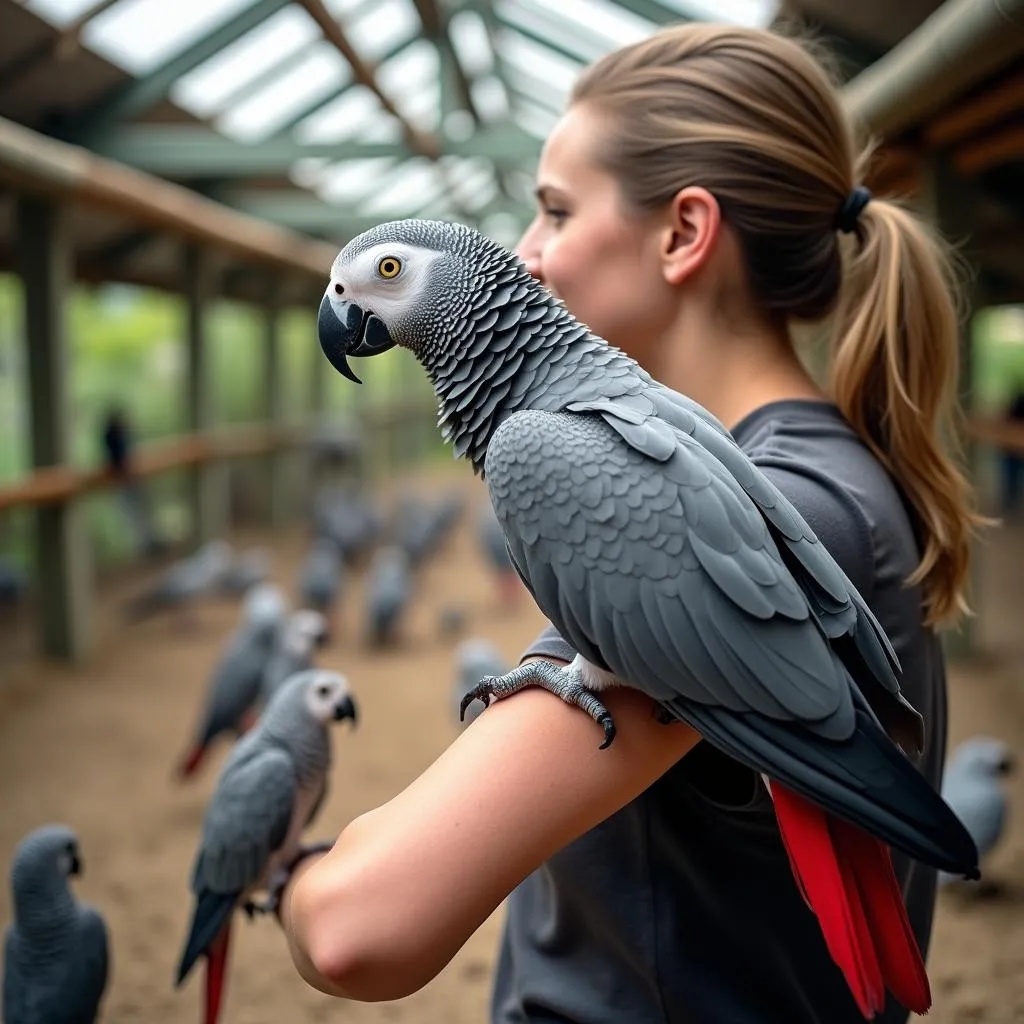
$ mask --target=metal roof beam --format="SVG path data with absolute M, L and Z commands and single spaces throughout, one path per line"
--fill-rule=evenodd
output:
M 241 143 L 203 128 L 171 125 L 138 125 L 123 128 L 110 135 L 95 151 L 100 155 L 170 178 L 251 177 L 286 173 L 297 159 L 324 158 L 334 161 L 388 157 L 407 158 L 417 155 L 404 143 L 359 142 L 351 140 L 337 142 L 305 143 L 286 137 L 251 143 Z M 487 158 L 497 163 L 514 162 L 539 155 L 539 142 L 513 123 L 488 126 L 462 140 L 444 139 L 440 155 Z
M 298 190 L 283 192 L 277 194 L 246 190 L 222 193 L 224 200 L 240 211 L 297 230 L 330 233 L 332 237 L 352 237 L 387 220 L 414 217 L 424 207 L 369 217 L 360 215 L 347 206 L 333 205 L 317 196 Z M 521 207 L 512 208 L 507 200 L 497 200 L 480 209 L 473 211 L 473 218 L 477 220 L 494 212 L 507 212 L 522 218 L 524 213 Z
M 291 0 L 257 0 L 253 5 L 243 10 L 149 74 L 118 87 L 105 97 L 68 121 L 63 127 L 63 134 L 74 141 L 91 146 L 99 142 L 100 138 L 119 121 L 129 120 L 151 108 L 167 96 L 174 82 L 264 22 L 288 4 Z
M 682 13 L 672 9 L 654 0 L 616 0 L 616 5 L 658 26 L 662 26 L 684 22 L 692 20 Z

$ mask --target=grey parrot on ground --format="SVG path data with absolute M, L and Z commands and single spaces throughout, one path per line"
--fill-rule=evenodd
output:
M 979 736 L 966 740 L 955 748 L 946 764 L 941 788 L 942 796 L 964 823 L 971 834 L 983 860 L 995 847 L 1003 836 L 1008 816 L 1008 799 L 1003 780 L 1013 770 L 1014 760 L 1006 744 L 993 738 Z M 957 877 L 946 873 L 940 873 L 940 884 L 946 885 Z
M 251 588 L 268 580 L 270 575 L 272 558 L 268 549 L 261 547 L 254 547 L 239 553 L 231 562 L 219 581 L 219 588 L 222 593 L 233 596 L 243 595 Z
M 333 672 L 314 668 L 290 677 L 274 696 L 257 726 L 239 741 L 230 754 L 205 813 L 202 836 L 192 870 L 191 887 L 195 897 L 192 919 L 176 977 L 176 986 L 180 986 L 200 956 L 206 956 L 205 1024 L 216 1024 L 223 997 L 232 914 L 238 906 L 251 912 L 274 911 L 290 867 L 301 850 L 301 835 L 317 814 L 325 798 L 331 758 L 330 723 L 347 718 L 357 721 L 357 709 L 345 677 Z M 262 889 L 268 893 L 266 901 L 256 902 L 252 897 Z
M 374 646 L 383 646 L 394 642 L 397 628 L 412 596 L 412 577 L 408 555 L 404 549 L 396 546 L 385 546 L 375 552 L 368 569 L 365 600 L 368 642 Z
M 483 709 L 482 704 L 474 704 L 463 710 L 463 701 L 479 684 L 484 678 L 501 676 L 511 667 L 508 661 L 492 643 L 484 638 L 474 637 L 461 642 L 456 649 L 456 675 L 453 696 L 455 717 L 468 723 L 475 719 Z
M 301 603 L 305 606 L 321 613 L 325 618 L 328 638 L 337 632 L 335 622 L 337 600 L 345 582 L 345 571 L 339 547 L 335 541 L 323 537 L 315 540 L 300 568 L 298 586 Z
M 241 622 L 229 640 L 208 685 L 202 716 L 192 746 L 180 765 L 179 774 L 182 778 L 190 777 L 197 771 L 214 740 L 224 733 L 244 734 L 255 723 L 265 669 L 279 641 L 287 611 L 285 599 L 278 588 L 270 584 L 259 584 L 249 591 L 243 602 Z
M 382 518 L 370 497 L 359 485 L 350 482 L 345 484 L 321 487 L 315 497 L 313 507 L 313 529 L 316 536 L 331 539 L 336 543 L 346 564 L 351 565 L 360 561 L 373 547 L 382 529 Z
M 485 480 L 518 573 L 542 611 L 579 654 L 566 669 L 538 660 L 486 681 L 466 698 L 501 698 L 530 685 L 545 687 L 598 720 L 608 745 L 616 727 L 599 694 L 608 685 L 632 685 L 660 702 L 662 716 L 686 721 L 706 740 L 760 774 L 769 788 L 794 875 L 865 1018 L 884 1007 L 886 986 L 906 1008 L 922 1013 L 931 1003 L 927 976 L 903 906 L 885 842 L 940 869 L 977 877 L 977 850 L 965 827 L 889 736 L 913 751 L 923 743 L 920 717 L 899 693 L 897 660 L 886 635 L 855 588 L 784 495 L 748 458 L 722 424 L 698 404 L 658 383 L 625 353 L 596 336 L 539 283 L 513 254 L 471 229 L 452 223 L 408 220 L 383 224 L 351 240 L 336 258 L 318 316 L 319 344 L 334 368 L 354 380 L 348 356 L 371 356 L 399 345 L 412 351 L 435 385 L 442 434 Z
M 11 870 L 13 920 L 6 930 L 3 991 L 3 1021 L 7 1024 L 91 1024 L 98 1019 L 99 1007 L 108 982 L 109 968 L 109 940 L 106 926 L 98 911 L 77 901 L 69 885 L 69 877 L 81 874 L 82 864 L 77 837 L 72 830 L 59 824 L 38 828 L 23 839 L 15 852 Z
M 506 606 L 514 605 L 522 593 L 522 588 L 509 553 L 504 531 L 494 512 L 493 505 L 488 501 L 481 505 L 477 526 L 477 534 L 480 548 L 490 569 L 496 574 L 500 601 Z
M 296 673 L 313 667 L 315 649 L 322 644 L 326 635 L 326 621 L 322 613 L 309 609 L 299 609 L 291 614 L 277 633 L 275 643 L 263 670 L 260 685 L 259 706 L 266 706 L 283 682 Z
M 173 564 L 163 572 L 154 584 L 128 602 L 126 613 L 130 621 L 139 621 L 163 610 L 174 610 L 187 613 L 197 601 L 215 591 L 231 565 L 231 549 L 227 542 L 220 540 L 212 540 L 203 545 L 189 557 Z

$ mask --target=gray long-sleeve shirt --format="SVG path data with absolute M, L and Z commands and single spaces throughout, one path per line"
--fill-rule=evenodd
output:
M 492 1024 L 850 1024 L 863 1021 L 841 974 L 829 956 L 816 919 L 799 895 L 777 827 L 770 798 L 753 772 L 703 742 L 637 799 L 554 856 L 511 893 L 493 994 Z M 863 595 L 891 639 L 903 667 L 902 690 L 925 718 L 927 747 L 918 767 L 938 789 L 946 747 L 946 688 L 944 663 L 937 635 L 921 626 L 921 591 L 904 583 L 919 561 L 918 545 L 904 502 L 889 476 L 830 403 L 791 399 L 766 405 L 746 417 L 733 431 L 734 438 L 793 503 Z M 936 887 L 936 872 L 897 854 L 894 862 L 917 939 L 926 952 L 931 931 Z M 571 660 L 575 653 L 551 627 L 524 653 Z M 901 1024 L 909 1015 L 889 996 L 882 1024 Z

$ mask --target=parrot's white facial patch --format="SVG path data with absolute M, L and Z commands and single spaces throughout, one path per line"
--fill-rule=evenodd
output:
M 313 717 L 321 722 L 327 723 L 335 719 L 337 708 L 352 700 L 347 679 L 336 672 L 318 672 L 309 681 L 306 692 L 306 706 Z
M 433 268 L 441 257 L 439 253 L 401 243 L 381 243 L 346 261 L 341 253 L 335 261 L 327 294 L 334 308 L 344 301 L 352 302 L 366 311 L 375 314 L 386 326 L 401 323 L 406 316 L 421 305 L 429 294 Z

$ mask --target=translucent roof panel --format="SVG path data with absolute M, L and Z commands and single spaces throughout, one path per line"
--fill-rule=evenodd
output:
M 345 158 L 346 149 L 358 153 L 359 145 L 402 144 L 404 129 L 369 87 L 355 82 L 350 66 L 300 4 L 283 0 L 282 7 L 260 21 L 257 0 L 118 0 L 86 23 L 81 42 L 133 76 L 143 77 L 168 64 L 249 9 L 248 30 L 199 63 L 186 58 L 181 65 L 194 64 L 171 85 L 168 99 L 209 124 L 209 129 L 245 145 L 273 139 L 266 152 L 286 152 L 279 174 L 295 187 L 367 218 L 401 216 L 420 211 L 439 217 L 474 215 L 514 240 L 522 226 L 507 210 L 520 205 L 524 216 L 532 206 L 533 151 L 503 156 L 497 169 L 490 159 L 449 156 L 436 163 L 398 149 L 390 156 Z M 671 18 L 724 21 L 753 26 L 769 24 L 779 0 L 648 0 L 642 5 L 612 0 L 488 0 L 492 14 L 485 19 L 479 4 L 445 4 L 452 13 L 449 24 L 450 42 L 476 110 L 488 133 L 511 123 L 540 141 L 548 135 L 564 109 L 574 82 L 584 65 L 619 46 L 645 38 L 659 27 L 634 9 Z M 375 76 L 378 86 L 406 121 L 422 132 L 440 132 L 446 142 L 472 151 L 473 138 L 482 129 L 467 110 L 452 110 L 442 120 L 441 55 L 425 35 L 413 0 L 324 0 L 325 6 Z M 24 0 L 26 7 L 54 25 L 63 26 L 93 10 L 97 0 Z M 337 150 L 303 158 L 301 145 L 337 146 Z M 246 160 L 239 160 L 238 177 L 244 181 Z M 296 143 L 293 160 L 287 146 Z
M 289 71 L 276 77 L 262 88 L 252 91 L 246 99 L 227 110 L 217 119 L 216 126 L 225 134 L 241 140 L 254 141 L 272 134 L 295 113 L 302 109 L 314 98 L 323 97 L 350 80 L 352 71 L 332 44 L 322 40 L 309 47 L 305 59 Z
M 321 38 L 320 30 L 304 9 L 295 5 L 289 5 L 194 69 L 177 80 L 171 88 L 171 99 L 199 116 L 206 116 L 218 110 L 231 98 L 280 66 L 286 60 Z

